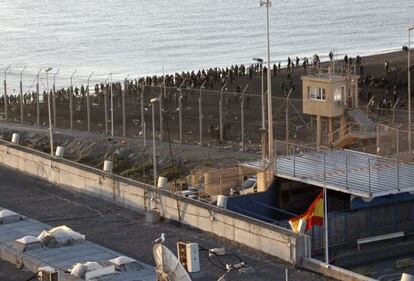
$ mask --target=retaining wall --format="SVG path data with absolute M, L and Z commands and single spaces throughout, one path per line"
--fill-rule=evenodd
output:
M 79 192 L 86 193 L 121 206 L 142 212 L 157 207 L 164 218 L 177 221 L 231 240 L 279 258 L 292 264 L 300 265 L 303 258 L 310 256 L 310 244 L 308 236 L 298 235 L 286 229 L 254 219 L 195 200 L 188 198 L 163 190 L 156 190 L 153 186 L 114 175 L 74 162 L 53 157 L 47 154 L 24 147 L 0 141 L 0 163 L 7 168 L 11 168 L 59 186 L 65 187 Z

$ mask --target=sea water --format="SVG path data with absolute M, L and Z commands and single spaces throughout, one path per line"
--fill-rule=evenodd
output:
M 120 78 L 129 74 L 133 76 L 197 70 L 201 68 L 251 63 L 253 57 L 266 57 L 266 7 L 260 7 L 258 0 L 75 0 L 0 0 L 0 70 L 11 63 L 13 71 L 18 72 L 24 65 L 28 65 L 26 72 L 35 73 L 42 65 L 61 69 L 60 76 L 67 76 L 76 69 L 77 75 L 86 77 L 94 70 L 96 76 L 111 73 Z M 287 57 L 310 56 L 316 53 L 325 58 L 333 47 L 341 56 L 346 53 L 353 56 L 396 50 L 407 44 L 407 28 L 414 23 L 414 0 L 328 0 L 301 0 L 273 1 L 270 11 L 271 62 L 286 61 Z

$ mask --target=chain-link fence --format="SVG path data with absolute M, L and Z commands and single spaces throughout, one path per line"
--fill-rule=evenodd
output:
M 382 156 L 389 157 L 403 161 L 408 162 L 414 162 L 414 156 L 412 152 L 411 152 L 414 147 L 414 132 L 410 131 L 403 127 L 397 127 L 384 124 L 378 124 L 377 135 L 377 153 Z
M 11 71 L 5 72 L 2 94 L 0 101 L 0 118 L 5 121 L 30 125 L 47 127 L 49 122 L 48 101 L 50 96 L 50 111 L 53 128 L 80 130 L 88 132 L 126 137 L 140 138 L 144 141 L 152 138 L 153 131 L 157 140 L 179 143 L 228 148 L 244 151 L 258 151 L 262 144 L 262 127 L 268 125 L 263 119 L 262 112 L 267 113 L 267 95 L 255 92 L 255 88 L 249 88 L 247 77 L 241 84 L 234 80 L 224 83 L 209 83 L 204 86 L 183 83 L 180 87 L 175 87 L 161 81 L 147 85 L 145 80 L 127 79 L 120 81 L 110 76 L 92 74 L 88 77 L 81 77 L 74 73 L 65 76 L 54 70 L 47 72 L 42 69 L 35 73 L 24 72 L 18 73 Z M 309 143 L 313 139 L 311 117 L 302 115 L 302 100 L 284 97 L 273 97 L 273 113 L 275 138 Z

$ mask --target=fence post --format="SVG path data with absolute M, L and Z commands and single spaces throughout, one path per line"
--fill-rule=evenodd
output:
M 163 139 L 163 113 L 162 115 L 163 107 L 163 88 L 161 84 L 160 88 L 159 101 L 159 116 L 160 132 L 159 130 L 160 136 L 160 140 L 162 143 Z M 165 84 L 165 81 L 164 82 Z
M 247 84 L 241 95 L 241 141 L 242 151 L 245 152 L 245 124 L 244 107 L 244 98 L 245 92 L 247 89 L 249 85 Z
M 7 123 L 8 119 L 8 104 L 7 87 L 7 80 L 6 75 L 7 77 L 7 72 L 11 65 L 8 65 L 6 69 L 4 71 L 4 97 L 3 95 L 5 110 L 5 120 Z
M 43 68 L 40 68 L 39 72 L 37 74 L 36 94 L 36 123 L 39 127 L 40 123 L 40 102 L 39 85 L 39 77 L 40 73 Z
M 19 86 L 20 90 L 20 120 L 22 125 L 24 122 L 24 103 L 23 86 L 23 78 L 22 80 L 23 73 L 27 66 L 26 64 L 20 73 L 20 82 Z
M 53 128 L 56 128 L 56 126 L 57 113 L 56 108 L 56 77 L 60 70 L 59 68 L 55 73 L 54 75 L 53 82 L 53 94 L 52 98 L 53 110 Z
M 181 92 L 180 90 L 179 103 L 179 143 L 182 144 L 182 97 Z
M 145 123 L 144 106 L 144 98 L 145 84 L 141 84 L 142 88 L 140 101 L 141 117 L 141 129 L 143 138 L 143 142 L 144 148 L 146 145 L 146 130 Z
M 244 110 L 244 91 L 241 96 L 241 148 L 244 153 L 245 150 L 245 130 Z
M 126 135 L 126 112 L 125 95 L 128 88 L 128 84 L 127 81 L 128 77 L 127 77 L 124 82 L 124 89 L 122 92 L 122 109 L 123 127 L 123 136 L 125 139 Z
M 107 87 L 106 83 L 105 83 L 103 91 L 104 99 L 104 115 L 105 131 L 105 135 L 109 134 L 108 133 L 108 102 L 107 98 L 108 99 L 107 95 L 108 95 L 107 91 Z
M 202 92 L 204 88 L 204 86 L 207 81 L 205 81 L 200 88 L 199 99 L 199 143 L 201 147 L 203 144 L 203 123 L 202 106 Z
M 87 85 L 87 131 L 90 132 L 90 80 L 94 72 L 92 72 L 88 78 Z
M 70 81 L 70 90 L 69 100 L 70 118 L 70 129 L 73 130 L 73 76 L 75 75 L 76 71 L 75 69 L 71 76 Z
M 220 134 L 220 140 L 221 146 L 223 143 L 223 107 L 222 109 L 223 103 L 223 91 L 227 84 L 227 81 L 221 89 L 220 92 L 219 109 L 219 116 Z

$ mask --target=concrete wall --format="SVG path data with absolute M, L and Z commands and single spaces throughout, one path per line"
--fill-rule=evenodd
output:
M 331 265 L 327 266 L 326 264 L 314 259 L 309 258 L 305 258 L 303 261 L 302 267 L 312 271 L 317 272 L 330 277 L 343 281 L 375 281 L 375 279 L 370 278 L 335 266 Z
M 310 242 L 308 236 L 298 235 L 286 229 L 269 224 L 226 210 L 221 209 L 202 202 L 183 197 L 167 191 L 157 190 L 152 186 L 117 176 L 107 174 L 102 171 L 70 161 L 62 159 L 53 158 L 47 154 L 4 142 L 0 142 L 0 162 L 3 166 L 17 170 L 52 183 L 61 186 L 80 192 L 89 194 L 133 210 L 142 211 L 149 208 L 158 208 L 162 216 L 168 219 L 175 220 L 202 230 L 209 232 L 271 255 L 293 264 L 301 264 L 302 258 L 310 255 Z M 150 198 L 158 198 L 151 202 Z

